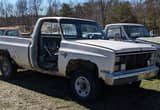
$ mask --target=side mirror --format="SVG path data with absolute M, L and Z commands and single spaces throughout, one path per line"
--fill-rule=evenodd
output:
M 154 37 L 154 35 L 153 31 L 150 31 L 150 36 L 153 37 Z

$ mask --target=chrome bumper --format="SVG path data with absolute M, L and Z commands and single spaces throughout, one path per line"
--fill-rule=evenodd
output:
M 154 66 L 150 66 L 148 67 L 142 68 L 140 69 L 132 70 L 121 72 L 112 73 L 106 74 L 105 79 L 105 83 L 109 85 L 120 85 L 127 84 L 137 81 L 145 79 L 150 79 L 156 77 L 158 73 L 158 69 L 159 71 L 158 67 Z

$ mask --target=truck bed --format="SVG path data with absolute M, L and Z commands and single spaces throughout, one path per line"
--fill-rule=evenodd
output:
M 26 69 L 26 67 L 30 68 L 31 67 L 30 62 L 30 58 L 29 56 L 30 52 L 30 48 L 29 48 L 31 44 L 32 40 L 31 38 L 14 37 L 12 36 L 1 36 L 0 39 L 0 50 L 4 50 L 8 52 L 9 53 L 11 58 L 15 61 L 17 65 L 21 67 L 25 67 Z

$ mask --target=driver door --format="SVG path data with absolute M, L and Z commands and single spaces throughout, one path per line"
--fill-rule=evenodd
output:
M 42 24 L 40 32 L 39 47 L 40 47 L 39 50 L 39 66 L 44 69 L 49 70 L 55 70 L 57 67 L 58 60 L 58 56 L 57 53 L 60 47 L 61 38 L 60 33 L 59 25 L 58 22 L 52 21 L 44 21 Z

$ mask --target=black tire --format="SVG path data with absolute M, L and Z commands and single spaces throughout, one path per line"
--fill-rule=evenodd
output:
M 127 85 L 128 87 L 133 88 L 139 88 L 141 84 L 141 81 L 136 81 L 138 82 L 134 82 L 132 83 Z
M 17 71 L 17 70 L 16 66 L 12 63 L 10 58 L 6 56 L 3 56 L 3 57 L 0 62 L 0 68 L 2 75 L 5 79 L 11 79 Z
M 71 91 L 74 97 L 79 100 L 82 101 L 94 100 L 94 99 L 99 97 L 100 95 L 101 87 L 102 87 L 100 82 L 98 78 L 98 76 L 97 78 L 94 74 L 93 76 L 93 73 L 86 71 L 76 71 L 78 72 L 74 72 L 71 77 L 70 85 L 71 87 Z M 78 94 L 78 89 L 76 88 L 80 88 L 88 90 L 85 84 L 79 84 L 80 87 L 75 86 L 78 85 L 78 82 L 81 77 L 83 80 L 82 82 L 84 82 L 84 80 L 87 80 L 86 82 L 88 81 L 90 87 L 88 88 L 90 88 L 89 91 L 85 92 L 87 94 L 83 95 L 85 96 L 81 95 L 80 94 L 80 90 Z M 85 93 L 83 92 L 82 91 L 84 90 L 81 91 L 82 93 L 81 94 Z

